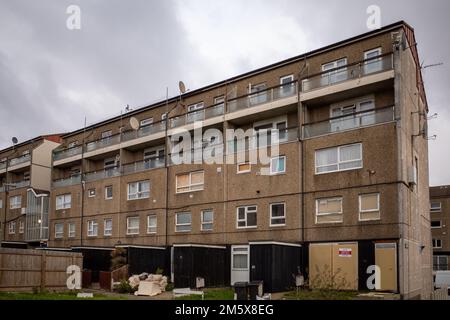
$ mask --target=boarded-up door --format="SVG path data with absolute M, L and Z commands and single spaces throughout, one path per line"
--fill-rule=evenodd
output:
M 324 244 L 311 244 L 309 247 L 309 277 L 310 287 L 315 288 L 323 288 L 332 286 L 331 285 L 332 255 L 332 243 L 326 243 Z
M 375 246 L 375 263 L 380 269 L 380 291 L 397 291 L 397 252 L 396 243 L 376 243 Z

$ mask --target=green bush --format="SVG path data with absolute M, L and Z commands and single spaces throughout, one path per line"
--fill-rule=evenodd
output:
M 117 292 L 122 293 L 134 293 L 136 290 L 131 286 L 127 280 L 122 280 L 116 288 Z

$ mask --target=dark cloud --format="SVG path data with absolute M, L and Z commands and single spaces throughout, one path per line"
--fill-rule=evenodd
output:
M 431 113 L 438 112 L 440 117 L 430 122 L 430 134 L 437 134 L 439 139 L 430 142 L 430 179 L 432 184 L 450 184 L 450 170 L 446 169 L 445 160 L 450 158 L 448 143 L 450 114 L 446 97 L 450 81 L 450 42 L 446 33 L 450 26 L 450 2 L 446 0 L 422 1 L 355 0 L 341 1 L 267 1 L 257 0 L 173 1 L 65 0 L 17 1 L 0 0 L 0 148 L 9 146 L 12 135 L 23 141 L 42 133 L 69 131 L 82 127 L 85 115 L 89 124 L 118 114 L 127 103 L 136 108 L 163 98 L 168 86 L 170 95 L 176 94 L 178 80 L 184 80 L 192 89 L 368 31 L 366 25 L 366 8 L 373 4 L 380 6 L 383 25 L 403 19 L 415 28 L 419 52 L 424 65 L 443 62 L 444 66 L 424 69 L 424 77 Z M 66 8 L 73 3 L 81 7 L 81 30 L 71 31 L 66 28 Z

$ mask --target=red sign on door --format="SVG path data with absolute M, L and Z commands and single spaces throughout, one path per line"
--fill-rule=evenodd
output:
M 339 248 L 338 252 L 340 257 L 351 257 L 352 255 L 352 249 L 350 248 Z

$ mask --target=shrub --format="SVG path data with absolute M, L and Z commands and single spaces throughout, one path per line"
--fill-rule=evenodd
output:
M 122 280 L 117 286 L 116 288 L 117 292 L 122 293 L 134 293 L 136 290 L 133 288 L 132 287 L 127 280 Z

